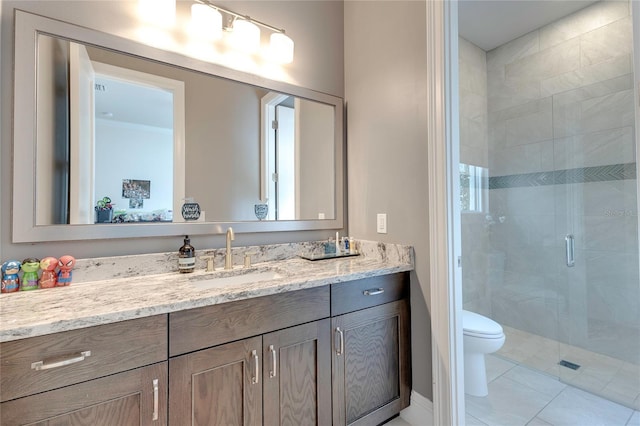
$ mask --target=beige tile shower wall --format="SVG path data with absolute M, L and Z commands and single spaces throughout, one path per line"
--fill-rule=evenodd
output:
M 489 148 L 489 161 L 492 176 L 537 172 L 635 161 L 634 140 L 631 20 L 628 2 L 606 1 L 594 5 L 499 47 L 487 53 Z
M 459 38 L 459 72 L 460 124 L 460 163 L 488 167 L 487 75 L 486 52 L 463 38 Z M 488 224 L 484 212 L 480 213 L 463 212 L 461 216 L 462 254 L 465 264 L 463 268 L 463 302 L 465 308 L 480 313 L 487 314 L 490 305 L 488 284 L 489 280 L 489 255 Z
M 504 273 L 488 285 L 492 318 L 505 325 L 569 343 L 634 364 L 640 363 L 640 294 L 638 270 L 638 228 L 636 180 L 613 181 L 490 189 L 490 210 L 494 217 L 504 215 L 505 221 L 492 226 L 490 232 L 491 249 L 504 255 Z M 628 2 L 602 1 L 487 53 L 489 162 L 491 177 L 635 162 L 636 154 L 631 53 L 631 23 Z M 565 265 L 565 237 L 573 233 L 576 243 L 576 265 L 570 268 Z
M 479 166 L 488 167 L 487 97 L 487 77 L 486 52 L 463 38 L 459 38 L 459 86 L 460 108 L 460 162 Z

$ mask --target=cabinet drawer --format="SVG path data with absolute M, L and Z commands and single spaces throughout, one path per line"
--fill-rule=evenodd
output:
M 167 360 L 167 315 L 149 317 L 98 326 L 8 342 L 0 344 L 0 400 L 5 401 L 69 385 L 162 361 Z M 42 361 L 41 370 L 32 364 Z M 82 352 L 90 352 L 90 355 L 81 356 Z
M 329 285 L 316 288 L 294 291 L 273 295 L 248 299 L 184 311 L 169 314 L 169 349 L 170 357 L 217 345 L 328 317 L 330 313 L 330 294 Z
M 334 316 L 387 303 L 408 297 L 409 293 L 409 272 L 399 273 L 334 284 L 331 285 L 331 316 Z
M 0 404 L 0 422 L 3 426 L 26 425 L 77 425 L 108 426 L 119 425 L 162 426 L 167 424 L 168 369 L 166 362 L 160 363 L 34 395 L 10 401 Z

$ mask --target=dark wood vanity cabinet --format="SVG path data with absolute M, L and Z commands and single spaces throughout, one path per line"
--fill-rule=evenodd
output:
M 382 423 L 408 406 L 410 387 L 408 274 L 402 273 L 247 299 L 144 318 L 8 342 L 0 344 L 0 424 L 5 425 L 172 425 L 370 425 Z M 34 368 L 39 360 L 45 368 Z
M 38 394 L 6 402 L 0 405 L 2 425 L 34 425 L 45 426 L 52 425 L 97 426 L 130 425 L 157 426 L 167 424 L 167 362 L 156 364 Z
M 396 274 L 332 286 L 332 316 L 333 350 L 332 363 L 333 425 L 377 425 L 394 416 L 409 405 L 411 381 L 410 358 L 410 332 L 408 291 L 409 279 L 408 274 Z M 350 312 L 354 307 L 359 309 Z
M 331 425 L 331 358 L 330 319 L 322 320 L 274 332 L 263 336 L 263 345 L 264 425 Z
M 158 426 L 167 424 L 167 315 L 143 318 L 8 342 L 0 344 L 0 425 L 139 425 Z
M 260 379 L 262 346 L 262 337 L 254 337 L 176 357 L 170 360 L 170 425 L 259 425 L 262 421 L 262 382 L 255 380 Z
M 181 333 L 180 344 L 171 345 L 172 353 L 185 353 L 171 358 L 169 362 L 170 380 L 169 401 L 170 425 L 192 425 L 331 425 L 331 335 L 329 313 L 329 287 L 312 289 L 296 291 L 170 314 L 170 341 L 174 333 Z M 191 352 L 197 341 L 216 345 Z M 264 333 L 255 336 L 256 330 Z
M 330 320 L 326 319 L 230 343 L 170 359 L 170 424 L 177 425 L 191 424 L 196 425 L 331 425 L 331 397 Z

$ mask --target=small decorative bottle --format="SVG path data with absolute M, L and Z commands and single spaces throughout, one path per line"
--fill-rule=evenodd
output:
M 63 255 L 58 261 L 59 272 L 58 273 L 58 279 L 56 285 L 57 287 L 70 285 L 72 280 L 72 270 L 75 265 L 75 258 L 69 255 Z
M 22 284 L 19 290 L 24 291 L 33 290 L 38 288 L 38 272 L 40 265 L 40 260 L 35 258 L 28 258 L 23 260 L 21 269 L 24 273 L 22 279 Z
M 42 272 L 39 284 L 39 288 L 51 288 L 56 286 L 57 282 L 57 275 L 55 270 L 58 264 L 58 259 L 51 257 L 44 257 L 40 262 L 40 268 Z
M 18 273 L 21 267 L 21 263 L 15 260 L 11 260 L 3 263 L 0 269 L 2 274 L 1 287 L 1 292 L 6 293 L 15 292 L 19 290 L 20 284 L 20 279 Z
M 195 267 L 195 250 L 193 246 L 191 246 L 189 237 L 185 235 L 183 246 L 180 247 L 178 257 L 178 264 L 179 272 L 184 273 L 190 273 L 194 271 Z

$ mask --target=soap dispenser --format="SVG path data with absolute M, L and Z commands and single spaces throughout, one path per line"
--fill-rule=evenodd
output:
M 190 273 L 194 271 L 195 267 L 195 250 L 193 246 L 191 246 L 189 238 L 187 234 L 184 239 L 184 244 L 180 247 L 179 251 L 178 260 L 178 264 L 179 272 L 184 273 Z

